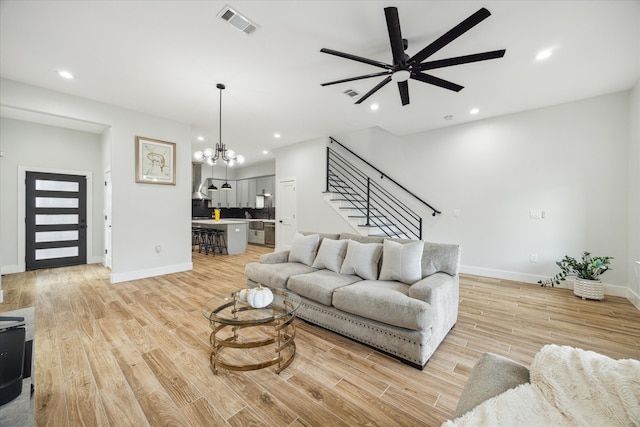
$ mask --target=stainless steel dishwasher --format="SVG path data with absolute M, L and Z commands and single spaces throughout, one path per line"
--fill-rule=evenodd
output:
M 268 222 L 264 222 L 265 240 L 265 245 L 274 247 L 275 245 L 275 223 Z

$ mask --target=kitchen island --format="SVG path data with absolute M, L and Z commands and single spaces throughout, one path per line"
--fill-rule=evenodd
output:
M 233 219 L 227 220 L 223 219 L 216 221 L 213 219 L 201 219 L 197 220 L 192 220 L 192 226 L 197 227 L 218 229 L 223 231 L 227 247 L 227 253 L 231 255 L 245 253 L 247 246 L 247 242 L 248 226 L 247 221 L 240 219 Z

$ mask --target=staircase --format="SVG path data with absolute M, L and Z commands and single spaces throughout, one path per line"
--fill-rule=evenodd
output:
M 422 239 L 422 218 L 405 204 L 358 168 L 335 150 L 327 146 L 327 169 L 326 190 L 324 194 L 324 200 L 329 204 L 362 235 L 368 235 L 384 237 Z M 433 216 L 440 212 L 423 201 L 334 139 L 329 140 L 336 143 L 380 174 L 380 179 L 386 178 L 397 185 L 400 189 L 419 200 L 433 211 Z
M 324 200 L 328 203 L 348 222 L 362 235 L 405 238 L 411 238 L 403 230 L 398 227 L 376 207 L 367 206 L 367 200 L 361 196 L 355 191 L 337 175 L 331 173 L 329 179 L 332 191 L 324 194 Z

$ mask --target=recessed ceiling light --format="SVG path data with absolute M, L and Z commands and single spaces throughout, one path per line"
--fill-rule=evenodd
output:
M 473 115 L 475 115 L 479 113 L 479 109 L 478 108 L 475 108 L 471 109 L 469 113 Z
M 197 140 L 202 141 L 204 141 L 204 137 L 200 136 L 199 137 L 198 135 Z
M 550 49 L 546 49 L 541 51 L 536 55 L 536 60 L 540 61 L 543 60 L 547 59 L 552 55 L 553 51 Z
M 264 150 L 263 149 L 262 154 L 266 155 L 270 152 L 268 150 Z
M 65 70 L 60 70 L 59 72 L 58 70 L 58 75 L 66 79 L 74 79 L 74 75 L 70 72 Z
M 279 138 L 282 136 L 278 133 L 274 133 L 274 138 Z
M 379 105 L 376 103 L 372 104 L 371 103 L 370 109 L 373 111 L 375 111 L 379 109 Z

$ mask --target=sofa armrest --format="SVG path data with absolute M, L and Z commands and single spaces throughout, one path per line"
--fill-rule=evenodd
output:
M 457 276 L 450 276 L 449 274 L 440 272 L 426 277 L 415 283 L 409 288 L 409 296 L 432 304 L 438 296 L 437 294 L 445 294 L 451 292 L 455 292 L 456 296 L 456 303 L 457 305 L 458 282 Z
M 510 389 L 530 381 L 530 374 L 528 368 L 510 359 L 491 353 L 484 353 L 474 366 L 466 383 L 455 412 L 454 418 L 458 418 L 481 403 Z
M 259 262 L 262 264 L 276 264 L 288 262 L 289 254 L 290 250 L 286 250 L 282 251 L 274 252 L 264 254 L 259 257 Z

